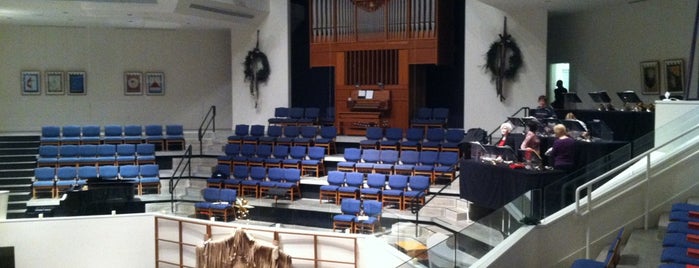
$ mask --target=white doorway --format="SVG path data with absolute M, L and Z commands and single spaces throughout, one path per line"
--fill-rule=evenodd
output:
M 547 89 L 547 94 L 549 103 L 553 102 L 555 97 L 554 90 L 556 87 L 556 83 L 559 79 L 563 82 L 563 86 L 571 92 L 569 87 L 570 81 L 569 75 L 570 71 L 570 63 L 555 63 L 550 65 L 549 70 L 549 81 Z

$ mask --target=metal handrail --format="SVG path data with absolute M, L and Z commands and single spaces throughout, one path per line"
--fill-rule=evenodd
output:
M 422 205 L 418 207 L 417 200 L 418 196 L 412 197 L 410 201 L 411 205 L 411 213 L 416 214 L 415 225 L 415 236 L 417 237 L 419 234 L 419 211 L 423 208 L 436 197 L 442 193 L 445 189 L 453 184 L 453 182 L 460 178 L 460 173 L 455 176 L 453 180 L 449 183 L 445 185 L 428 199 Z M 459 164 L 458 162 L 452 165 L 451 169 L 456 170 L 456 166 Z M 443 177 L 446 172 L 442 172 L 441 174 Z
M 530 107 L 521 107 L 521 108 L 511 115 L 510 117 L 513 117 L 520 113 L 520 112 L 524 110 L 524 117 L 527 117 L 529 114 Z M 488 134 L 488 138 L 490 143 L 492 144 L 492 138 L 493 134 L 497 132 L 500 128 L 500 125 L 498 125 L 495 129 Z M 510 119 L 506 119 L 503 123 L 510 121 L 508 120 Z
M 182 160 L 178 164 L 174 171 L 172 176 L 169 182 L 169 192 L 171 196 L 171 212 L 174 212 L 174 201 L 175 203 L 174 193 L 177 186 L 183 176 L 185 171 L 187 171 L 187 177 L 191 177 L 191 169 L 192 149 L 192 145 L 190 144 L 182 156 Z
M 212 126 L 212 132 L 216 133 L 215 132 L 216 126 L 215 128 L 216 106 L 212 105 L 210 108 L 202 121 L 198 130 L 198 139 L 200 146 L 200 155 L 203 155 L 203 138 L 209 128 L 209 126 Z M 203 126 L 206 124 L 206 127 Z

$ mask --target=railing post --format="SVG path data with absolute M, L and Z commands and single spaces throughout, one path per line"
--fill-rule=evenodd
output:
M 648 213 L 649 207 L 649 198 L 650 176 L 650 171 L 651 165 L 650 154 L 647 154 L 646 159 L 646 166 L 645 179 L 646 179 L 644 195 L 644 230 L 648 230 L 649 212 Z

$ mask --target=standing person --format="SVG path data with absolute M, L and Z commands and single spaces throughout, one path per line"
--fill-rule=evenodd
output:
M 564 107 L 565 102 L 564 98 L 564 94 L 568 92 L 568 90 L 564 87 L 563 86 L 563 81 L 559 79 L 556 83 L 556 87 L 554 90 L 554 97 L 555 99 L 553 103 L 552 101 L 552 105 L 554 109 L 563 109 Z
M 554 133 L 556 138 L 554 142 L 552 147 L 546 152 L 546 155 L 549 155 L 553 161 L 553 165 L 554 169 L 563 170 L 568 172 L 572 171 L 575 166 L 574 164 L 575 154 L 575 141 L 567 135 L 567 131 L 565 126 L 561 124 L 554 125 Z

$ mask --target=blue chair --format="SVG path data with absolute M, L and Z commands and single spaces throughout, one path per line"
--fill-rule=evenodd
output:
M 185 145 L 185 141 L 183 129 L 183 125 L 166 125 L 165 130 L 165 150 L 184 150 Z
M 194 204 L 195 210 L 195 216 L 204 215 L 208 217 L 212 217 L 211 206 L 212 204 L 219 201 L 220 192 L 220 188 L 204 188 L 202 191 L 203 202 L 198 202 Z
M 363 149 L 377 149 L 378 147 L 379 141 L 383 139 L 384 135 L 383 133 L 383 129 L 379 127 L 370 127 L 366 129 L 366 133 L 365 135 L 366 139 L 360 141 L 360 148 Z
M 300 129 L 300 133 L 301 137 L 294 138 L 293 141 L 294 146 L 303 146 L 310 147 L 313 141 L 317 135 L 318 131 L 317 127 L 313 126 L 301 126 Z
M 252 125 L 250 128 L 250 132 L 248 136 L 244 136 L 242 140 L 243 144 L 252 144 L 257 145 L 260 138 L 264 136 L 265 134 L 265 126 L 263 125 L 255 124 L 257 125 Z
M 300 133 L 299 127 L 294 125 L 288 125 L 283 128 L 283 136 L 276 139 L 276 141 L 275 145 L 281 145 L 292 146 L 295 139 L 299 137 Z
M 307 155 L 307 148 L 304 146 L 293 146 L 290 150 L 289 158 L 283 160 L 282 163 L 282 167 L 287 168 L 295 168 L 300 169 L 302 160 L 305 160 Z
M 80 144 L 81 134 L 81 127 L 77 125 L 67 125 L 62 127 L 62 131 L 61 140 L 60 138 L 61 145 L 66 145 L 70 144 L 74 145 L 78 145 Z
M 116 145 L 110 144 L 102 144 L 97 146 L 97 157 L 96 161 L 98 166 L 107 165 L 117 165 L 116 156 Z
M 393 172 L 393 167 L 397 164 L 399 159 L 399 155 L 398 151 L 394 150 L 381 150 L 380 157 L 380 163 L 374 164 L 373 167 L 373 173 L 392 174 Z
M 327 107 L 325 111 L 325 112 L 324 116 L 319 119 L 319 120 L 320 125 L 325 126 L 333 126 L 335 121 L 335 107 Z
M 52 198 L 56 197 L 55 188 L 55 167 L 38 167 L 40 168 L 35 168 L 34 173 L 34 179 L 32 183 L 32 197 L 35 198 L 37 197 L 37 193 L 42 192 L 50 192 Z
M 226 178 L 223 182 L 224 188 L 238 190 L 236 191 L 241 192 L 241 185 L 242 181 L 247 180 L 249 177 L 249 170 L 247 166 L 239 165 L 233 167 L 233 171 L 232 176 L 231 178 Z
M 408 181 L 408 176 L 402 175 L 390 175 L 388 181 L 388 189 L 384 189 L 382 192 L 382 202 L 387 205 L 389 202 L 393 202 L 397 204 L 399 209 L 402 210 L 404 209 L 403 204 L 403 195 L 407 187 Z
M 280 145 L 278 146 L 274 146 L 272 154 L 273 158 L 267 158 L 265 161 L 265 167 L 269 168 L 272 167 L 282 167 L 282 162 L 289 157 L 289 146 Z
M 93 181 L 99 178 L 98 171 L 96 167 L 94 166 L 82 166 L 78 168 L 78 178 L 77 183 L 80 187 L 81 186 L 86 184 L 88 180 L 93 180 Z
M 100 166 L 98 170 L 98 175 L 100 180 L 106 180 L 113 181 L 118 180 L 119 176 L 119 171 L 117 166 Z
M 356 148 L 345 148 L 344 153 L 344 160 L 346 161 L 338 162 L 337 166 L 337 170 L 340 171 L 352 172 L 355 171 L 355 166 L 361 159 L 361 155 L 362 153 L 360 149 Z
M 251 144 L 243 144 L 241 147 L 240 154 L 236 156 L 231 157 L 231 165 L 248 165 L 248 161 L 249 159 L 254 157 L 257 149 L 255 145 Z
M 277 139 L 282 136 L 283 131 L 282 127 L 278 126 L 268 126 L 266 136 L 263 136 L 258 139 L 258 144 L 268 144 L 274 146 L 275 146 L 276 142 Z
M 681 233 L 686 234 L 699 235 L 699 229 L 695 226 L 690 226 L 689 222 L 670 222 L 667 229 L 666 233 Z
M 235 143 L 242 144 L 244 137 L 248 136 L 250 127 L 246 124 L 236 124 L 234 128 L 234 135 L 227 137 L 228 143 Z
M 268 125 L 278 125 L 282 124 L 283 120 L 287 118 L 289 115 L 289 108 L 285 107 L 275 107 L 274 116 L 273 118 L 269 118 L 268 121 Z
M 218 156 L 217 159 L 218 164 L 232 165 L 232 159 L 234 156 L 238 156 L 240 153 L 241 148 L 240 144 L 232 143 L 234 144 L 226 144 L 224 148 L 224 154 L 226 154 L 222 156 Z
M 304 117 L 304 108 L 298 107 L 293 107 L 289 109 L 289 113 L 287 118 L 282 119 L 282 120 L 281 124 L 286 126 L 291 125 L 297 125 L 302 118 Z
M 331 197 L 335 204 L 338 204 L 339 202 L 337 190 L 345 183 L 345 172 L 335 171 L 328 172 L 327 181 L 328 185 L 324 185 L 320 186 L 319 191 L 319 201 L 321 204 L 324 198 Z
M 300 169 L 284 169 L 283 178 L 283 182 L 276 181 L 275 186 L 277 188 L 283 189 L 286 191 L 286 195 L 290 196 L 290 201 L 294 202 L 294 198 L 298 195 L 299 200 L 302 196 L 301 195 L 300 187 L 301 171 Z M 276 195 L 275 194 L 275 202 L 279 196 Z
M 353 229 L 353 225 L 356 215 L 360 213 L 361 209 L 361 200 L 352 199 L 346 198 L 348 199 L 342 199 L 341 206 L 341 214 L 333 216 L 333 231 L 338 228 L 348 228 L 351 230 Z
M 38 150 L 37 167 L 49 167 L 56 168 L 58 163 L 59 155 L 59 147 L 54 145 L 41 145 Z
M 317 146 L 326 148 L 326 154 L 333 154 L 337 151 L 336 142 L 335 140 L 337 136 L 337 128 L 334 126 L 323 126 L 320 130 L 320 137 L 314 139 L 314 146 Z
M 428 128 L 426 134 L 426 141 L 423 141 L 421 145 L 421 151 L 440 151 L 441 145 L 444 141 L 445 131 L 441 128 Z
M 136 145 L 134 144 L 118 144 L 120 145 L 116 145 L 116 154 L 117 152 L 116 160 L 118 165 L 135 165 L 136 163 Z
M 82 127 L 81 131 L 82 135 L 81 137 L 80 144 L 84 145 L 87 144 L 92 144 L 96 145 L 100 144 L 100 126 L 98 125 L 86 125 Z
M 121 180 L 125 180 L 135 182 L 137 183 L 139 180 L 139 167 L 135 165 L 126 165 L 122 166 L 119 166 L 119 177 Z
M 78 166 L 83 166 L 87 165 L 96 166 L 97 164 L 97 156 L 98 146 L 93 144 L 90 144 L 86 145 L 79 145 L 78 148 L 78 155 L 79 159 L 78 162 Z
M 411 121 L 411 127 L 420 127 L 424 128 L 426 126 L 425 125 L 429 124 L 429 120 L 431 119 L 432 115 L 433 112 L 431 108 L 423 107 L 420 108 L 419 107 L 415 116 Z
M 61 130 L 59 126 L 42 126 L 41 131 L 40 144 L 43 145 L 60 145 L 60 141 Z
M 104 136 L 102 139 L 103 144 L 122 144 L 123 142 L 123 127 L 120 125 L 105 125 L 104 128 Z
M 434 169 L 438 159 L 439 153 L 435 151 L 421 151 L 419 157 L 419 163 L 414 168 L 413 175 L 423 175 L 432 178 L 434 177 Z
M 316 107 L 309 107 L 304 110 L 304 114 L 303 118 L 298 119 L 297 124 L 300 125 L 316 125 L 320 116 L 320 108 Z
M 456 152 L 440 152 L 437 159 L 437 165 L 434 166 L 433 173 L 433 182 L 436 177 L 447 177 L 451 180 L 454 180 L 457 167 L 456 168 L 459 158 L 459 154 Z
M 403 193 L 403 202 L 402 207 L 405 208 L 408 206 L 412 206 L 412 204 L 419 203 L 421 208 L 425 203 L 425 195 L 428 193 L 430 185 L 430 178 L 425 176 L 409 176 L 409 190 Z
M 403 132 L 402 128 L 387 128 L 385 134 L 385 138 L 386 139 L 379 141 L 379 148 L 382 150 L 399 150 L 399 145 L 403 138 Z
M 380 162 L 381 151 L 374 149 L 363 149 L 362 152 L 362 162 L 356 163 L 354 167 L 356 172 L 367 173 L 372 173 L 374 165 Z
M 145 189 L 151 188 L 156 189 L 157 194 L 160 194 L 160 189 L 161 187 L 159 173 L 159 166 L 155 164 L 148 164 L 146 165 L 140 165 L 139 172 L 140 177 L 139 184 L 139 195 L 142 195 Z
M 665 247 L 662 252 L 660 257 L 660 261 L 666 263 L 676 263 L 681 264 L 699 266 L 699 258 L 694 257 L 689 255 L 689 251 L 687 247 Z M 593 261 L 584 259 L 582 260 L 575 260 L 573 268 L 584 267 L 593 267 L 592 265 L 582 266 L 583 265 L 575 266 L 578 261 L 591 262 Z M 597 267 L 606 267 L 604 266 L 594 266 Z M 598 262 L 602 265 L 605 263 Z
M 67 167 L 59 167 L 56 171 L 56 177 L 57 179 L 55 183 L 56 190 L 56 195 L 59 196 L 66 190 L 71 188 L 73 185 L 77 185 L 76 181 L 78 176 L 77 169 L 72 166 Z
M 250 179 L 241 181 L 241 195 L 245 196 L 249 191 L 253 191 L 252 192 L 257 199 L 260 195 L 260 191 L 259 187 L 261 182 L 265 181 L 267 175 L 267 171 L 264 167 L 255 166 L 250 169 L 249 175 Z
M 367 174 L 367 187 L 360 189 L 360 195 L 363 200 L 372 199 L 379 201 L 381 200 L 381 194 L 386 184 L 386 175 L 382 174 Z
M 686 203 L 676 203 L 671 206 L 671 211 L 699 211 L 699 205 L 692 204 Z
M 448 129 L 445 134 L 445 140 L 440 146 L 442 152 L 455 152 L 460 154 L 460 145 L 465 137 L 465 132 L 461 129 Z
M 380 226 L 380 220 L 382 212 L 383 203 L 378 201 L 372 200 L 365 200 L 362 205 L 363 207 L 363 214 L 366 218 L 359 217 L 355 217 L 353 224 L 354 233 L 363 233 L 367 232 L 374 233 L 376 228 Z
M 345 186 L 339 187 L 338 190 L 338 199 L 342 199 L 346 197 L 355 199 L 359 198 L 360 189 L 361 189 L 364 182 L 364 174 L 356 172 L 345 173 Z
M 227 165 L 218 164 L 214 169 L 211 176 L 206 180 L 207 184 L 207 187 L 214 188 L 222 188 L 223 185 L 225 181 L 226 180 L 230 178 L 231 167 Z
M 439 107 L 438 108 L 434 108 L 432 112 L 431 119 L 429 120 L 428 127 L 442 128 L 446 127 L 448 119 L 449 113 L 449 108 Z
M 164 147 L 165 141 L 165 137 L 163 134 L 163 130 L 162 125 L 146 125 L 145 128 L 145 142 L 150 144 L 154 144 L 156 146 L 156 150 L 159 151 L 163 150 L 165 146 Z
M 600 268 L 609 267 L 616 267 L 619 261 L 620 257 L 620 246 L 624 228 L 621 228 L 613 242 L 611 244 L 604 262 L 600 262 L 595 260 L 587 259 L 579 259 L 574 261 L 571 268 L 583 268 L 602 267 Z M 661 261 L 666 262 L 663 258 L 665 257 L 665 250 L 661 257 Z M 686 251 L 682 253 L 686 256 Z M 699 263 L 699 259 L 694 259 L 697 260 L 698 265 Z
M 263 145 L 257 145 L 257 149 L 255 155 L 255 156 L 248 158 L 248 166 L 260 166 L 264 167 L 265 165 L 266 160 L 270 158 L 272 154 L 272 146 L 270 145 L 265 144 Z
M 301 171 L 303 175 L 313 173 L 317 178 L 325 174 L 325 165 L 324 161 L 325 155 L 325 149 L 321 147 L 310 147 L 308 151 L 308 159 L 301 160 Z
M 138 165 L 155 164 L 156 162 L 156 154 L 155 156 L 156 147 L 154 144 L 144 143 L 142 144 L 137 144 L 136 147 L 136 160 Z
M 688 237 L 694 235 L 683 233 L 666 233 L 662 243 L 663 247 L 674 247 L 695 248 L 699 248 L 699 243 L 693 241 Z
M 142 126 L 138 125 L 126 125 L 124 128 L 124 132 L 123 143 L 130 144 L 136 144 L 143 143 L 142 128 Z
M 268 180 L 264 180 L 259 182 L 258 193 L 258 198 L 265 194 L 272 188 L 277 187 L 277 184 L 283 182 L 284 178 L 284 168 L 268 168 L 267 178 Z M 276 195 L 275 198 L 276 201 Z
M 219 196 L 217 202 L 215 202 L 209 206 L 210 212 L 210 216 L 213 217 L 219 216 L 223 217 L 224 222 L 227 222 L 229 216 L 235 216 L 235 211 L 234 206 L 236 202 L 237 196 L 237 191 L 232 189 L 221 189 L 219 192 Z
M 57 162 L 58 167 L 59 166 L 77 166 L 79 161 L 79 146 L 77 145 L 62 145 L 59 150 L 59 158 Z
M 394 173 L 397 174 L 409 175 L 413 175 L 414 170 L 415 166 L 419 161 L 419 152 L 415 151 L 402 151 L 400 155 L 400 160 L 398 165 L 394 165 Z
M 406 134 L 405 141 L 400 142 L 400 150 L 404 151 L 406 150 L 419 151 L 420 146 L 424 138 L 424 130 L 419 128 L 410 128 L 406 130 Z

